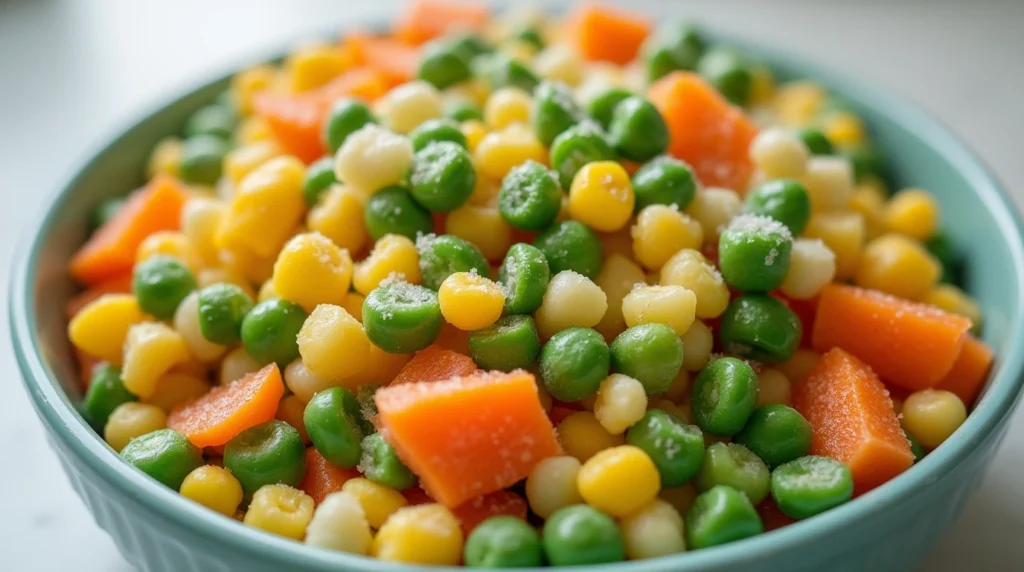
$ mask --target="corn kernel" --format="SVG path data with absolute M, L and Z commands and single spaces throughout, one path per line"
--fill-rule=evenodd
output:
M 122 362 L 122 351 L 130 327 L 145 320 L 145 316 L 139 307 L 135 296 L 128 294 L 105 294 L 84 306 L 71 320 L 68 326 L 68 336 L 73 345 L 88 354 L 116 365 Z
M 216 241 L 220 247 L 242 251 L 250 251 L 259 256 L 269 257 L 277 253 L 300 220 L 305 209 L 302 189 L 305 167 L 297 158 L 287 156 L 272 159 L 258 167 L 243 179 L 218 229 Z
M 414 81 L 397 86 L 385 95 L 385 104 L 387 108 L 387 113 L 384 118 L 385 124 L 390 130 L 396 133 L 408 133 L 427 120 L 441 117 L 443 113 L 443 103 L 440 92 L 432 85 L 423 81 Z M 349 181 L 343 177 L 341 180 Z
M 699 493 L 692 481 L 679 487 L 662 489 L 659 494 L 659 498 L 670 504 L 680 514 L 686 514 L 689 510 Z
M 757 403 L 758 407 L 769 404 L 783 404 L 788 405 L 791 401 L 791 384 L 786 375 L 777 369 L 768 368 L 763 370 L 758 376 L 758 383 L 759 387 Z
M 227 351 L 226 346 L 211 342 L 204 337 L 199 324 L 198 301 L 198 291 L 193 291 L 179 305 L 175 312 L 173 322 L 175 330 L 182 336 L 191 356 L 201 362 L 213 362 Z
M 364 220 L 364 202 L 356 188 L 342 185 L 334 185 L 326 192 L 317 205 L 309 211 L 306 221 L 310 230 L 321 233 L 341 248 L 348 249 L 350 253 L 359 253 L 365 245 L 368 237 Z
M 195 469 L 186 476 L 180 488 L 180 495 L 225 516 L 231 516 L 235 513 L 242 501 L 243 493 L 241 485 L 237 479 L 225 468 L 211 465 L 205 465 Z
M 378 560 L 428 565 L 453 566 L 459 563 L 462 555 L 463 537 L 460 521 L 450 510 L 439 504 L 426 504 L 401 508 L 396 512 L 382 525 L 373 541 L 372 553 Z
M 647 396 L 643 385 L 637 380 L 622 374 L 615 373 L 609 376 L 599 386 L 593 411 L 599 423 L 611 434 L 621 434 L 644 416 L 647 408 Z
M 794 126 L 800 126 L 808 124 L 815 116 L 827 97 L 826 91 L 819 85 L 809 81 L 800 81 L 798 82 L 791 82 L 781 86 L 776 93 L 771 104 L 780 121 L 785 125 Z
M 337 385 L 334 381 L 318 376 L 311 371 L 301 359 L 297 359 L 284 368 L 283 379 L 287 389 L 302 401 L 308 403 L 316 393 Z
M 813 350 L 805 349 L 798 349 L 790 360 L 775 367 L 792 383 L 798 383 L 803 381 L 821 356 Z
M 309 312 L 319 304 L 341 304 L 352 282 L 353 266 L 352 261 L 347 250 L 340 248 L 325 236 L 317 232 L 299 235 L 289 240 L 279 254 L 273 270 L 273 289 L 281 297 L 301 305 Z
M 257 302 L 262 302 L 270 300 L 275 300 L 281 298 L 274 289 L 272 280 L 268 280 L 261 285 L 257 294 Z
M 483 110 L 484 120 L 488 128 L 495 130 L 503 129 L 513 123 L 530 124 L 530 111 L 533 104 L 532 96 L 517 87 L 504 87 L 493 92 L 487 100 Z
M 365 300 L 365 296 L 356 292 L 349 292 L 346 296 L 341 305 L 352 317 L 361 322 L 362 322 L 362 312 L 363 304 Z
M 180 334 L 163 323 L 153 322 L 143 322 L 131 326 L 128 330 L 124 346 L 124 363 L 122 375 L 125 388 L 133 394 L 143 398 L 148 397 L 154 392 L 158 379 L 174 365 L 188 361 L 190 357 L 184 340 Z
M 389 517 L 409 503 L 401 493 L 391 488 L 364 478 L 355 478 L 347 481 L 342 485 L 342 490 L 356 497 L 363 509 L 370 526 L 379 530 Z
M 347 382 L 362 372 L 366 365 L 365 357 L 370 348 L 370 343 L 360 323 L 341 307 L 329 304 L 319 304 L 307 318 L 297 336 L 299 352 L 307 369 L 318 378 L 354 389 L 355 385 Z
M 696 300 L 694 311 L 697 318 L 708 319 L 722 315 L 729 302 L 729 291 L 721 275 L 712 263 L 705 258 L 698 250 L 684 249 L 673 256 L 662 268 L 660 274 L 660 285 L 665 286 L 674 285 L 683 287 L 694 293 Z
M 488 132 L 482 122 L 475 120 L 469 120 L 460 123 L 460 130 L 466 139 L 467 143 L 467 148 L 470 153 L 474 153 L 482 140 Z
M 803 234 L 808 238 L 817 238 L 822 240 L 835 256 L 836 273 L 834 279 L 842 281 L 853 277 L 860 261 L 866 233 L 864 217 L 860 213 L 848 212 L 816 213 L 812 214 Z
M 897 192 L 886 205 L 884 212 L 885 224 L 889 231 L 896 232 L 921 241 L 926 241 L 934 235 L 938 227 L 939 219 L 939 207 L 934 197 L 925 191 L 917 189 L 908 189 Z
M 181 140 L 175 137 L 168 137 L 161 140 L 153 149 L 150 154 L 146 170 L 147 176 L 151 178 L 159 174 L 166 174 L 175 177 L 179 175 L 182 153 L 182 144 Z
M 239 347 L 227 353 L 221 363 L 219 373 L 219 380 L 220 384 L 225 385 L 242 378 L 245 375 L 259 370 L 263 365 L 250 356 L 243 348 Z
M 865 139 L 865 127 L 859 118 L 855 115 L 849 112 L 837 112 L 826 118 L 823 123 L 823 134 L 835 145 L 841 147 L 851 147 L 861 144 Z
M 355 496 L 343 491 L 330 493 L 316 508 L 312 519 L 307 528 L 305 544 L 361 555 L 369 554 L 373 540 L 371 530 L 361 505 Z
M 284 65 L 289 89 L 292 93 L 299 93 L 309 91 L 323 86 L 342 73 L 350 64 L 349 57 L 338 47 L 334 45 L 312 45 L 299 48 L 289 55 Z
M 631 445 L 621 445 L 600 452 L 584 462 L 579 472 L 577 480 L 580 494 L 589 505 L 617 517 L 625 517 L 654 500 L 660 489 L 660 476 L 654 463 L 643 450 Z
M 269 65 L 261 65 L 238 73 L 231 80 L 231 92 L 235 106 L 243 115 L 249 115 L 254 111 L 253 102 L 256 94 L 268 89 L 274 81 L 276 70 Z
M 133 402 L 128 402 L 120 405 L 111 413 L 104 428 L 104 439 L 115 451 L 120 452 L 131 440 L 146 434 L 166 427 L 167 415 L 164 411 L 155 405 Z
M 197 283 L 199 288 L 204 288 L 211 285 L 219 283 L 227 283 L 235 285 L 242 289 L 250 297 L 255 298 L 256 294 L 253 289 L 247 278 L 237 269 L 228 267 L 218 267 L 216 268 L 206 268 L 201 270 L 196 276 Z
M 751 143 L 750 156 L 755 166 L 771 179 L 786 178 L 798 178 L 804 175 L 807 169 L 810 153 L 805 144 L 794 134 L 790 131 L 776 126 L 760 132 Z
M 446 233 L 459 237 L 477 246 L 487 259 L 493 261 L 500 261 L 512 243 L 512 228 L 501 215 L 497 208 L 492 206 L 483 207 L 466 205 L 448 213 L 445 222 Z
M 529 160 L 533 160 L 540 163 L 546 163 L 547 152 L 530 128 L 519 124 L 512 124 L 504 129 L 487 133 L 480 141 L 473 152 L 473 161 L 479 174 L 494 179 L 502 179 L 512 168 Z
M 541 304 L 535 314 L 536 325 L 542 338 L 548 338 L 565 329 L 572 327 L 592 327 L 598 324 L 604 316 L 608 307 L 606 294 L 593 282 L 585 276 L 566 269 L 552 277 L 548 285 Z
M 576 458 L 581 462 L 585 462 L 600 451 L 624 444 L 625 440 L 623 435 L 614 435 L 605 430 L 592 412 L 584 411 L 570 414 L 557 427 L 558 437 L 566 454 Z
M 368 124 L 350 135 L 336 154 L 335 172 L 338 179 L 368 194 L 387 186 L 399 183 L 406 175 L 411 167 L 414 153 L 412 143 L 408 138 L 373 124 Z
M 494 323 L 501 315 L 505 299 L 501 286 L 487 278 L 468 272 L 456 272 L 447 277 L 439 287 L 438 296 L 441 312 L 447 322 L 462 330 L 470 331 L 484 328 Z
M 676 509 L 666 501 L 656 498 L 645 506 L 623 519 L 620 526 L 627 557 L 631 560 L 636 560 L 659 557 L 684 551 L 683 524 L 682 518 Z
M 699 320 L 695 320 L 681 337 L 684 348 L 683 370 L 693 372 L 700 371 L 709 361 L 713 345 L 713 335 L 710 328 L 703 322 Z
M 629 175 L 619 163 L 614 161 L 596 161 L 584 165 L 574 177 L 569 192 L 569 208 L 571 217 L 599 231 L 606 232 L 613 232 L 624 227 L 632 215 L 635 199 Z
M 949 391 L 933 389 L 925 389 L 913 393 L 904 401 L 902 409 L 902 426 L 926 448 L 933 449 L 947 440 L 966 419 L 967 413 L 965 405 L 956 395 Z
M 653 270 L 659 269 L 676 253 L 684 248 L 699 249 L 703 242 L 703 228 L 700 223 L 688 215 L 666 205 L 655 204 L 646 207 L 640 211 L 631 230 L 632 242 L 632 251 L 636 258 L 645 268 Z
M 622 310 L 627 326 L 632 327 L 643 324 L 658 323 L 671 327 L 678 335 L 683 336 L 694 322 L 697 299 L 696 295 L 685 287 L 676 285 L 638 286 L 625 296 L 622 303 Z
M 626 323 L 622 311 L 622 302 L 624 298 L 633 288 L 636 284 L 644 282 L 645 277 L 640 267 L 628 257 L 618 254 L 611 254 L 605 260 L 603 265 L 594 282 L 606 294 L 607 308 L 604 315 L 594 328 L 608 339 L 612 339 L 626 329 Z
M 255 169 L 271 159 L 283 155 L 282 151 L 274 141 L 264 141 L 238 147 L 232 150 L 224 157 L 224 172 L 233 185 L 239 185 L 244 178 Z
M 386 352 L 371 343 L 369 352 L 365 358 L 367 364 L 362 373 L 354 378 L 355 386 L 360 387 L 368 384 L 387 385 L 392 381 L 411 358 L 413 354 L 394 354 Z
M 526 480 L 525 491 L 530 508 L 537 515 L 545 519 L 558 510 L 564 507 L 584 502 L 577 488 L 577 478 L 581 463 L 577 458 L 570 456 L 559 456 L 544 459 L 535 466 Z
M 490 179 L 482 176 L 478 176 L 474 188 L 473 192 L 465 205 L 480 207 L 497 207 L 497 201 L 500 190 L 501 182 Z
M 244 524 L 278 535 L 296 540 L 302 540 L 308 525 L 312 518 L 314 509 L 314 500 L 304 492 L 283 484 L 269 484 L 261 487 L 255 492 L 243 520 Z
M 490 86 L 487 81 L 480 78 L 472 78 L 448 87 L 444 89 L 442 94 L 446 102 L 456 101 L 461 100 L 470 102 L 475 105 L 480 106 L 484 105 L 491 92 Z
M 202 377 L 197 375 L 185 373 L 177 373 L 172 370 L 158 379 L 154 392 L 141 402 L 154 405 L 169 413 L 176 406 L 190 400 L 200 397 L 210 390 L 210 384 Z
M 181 231 L 187 239 L 189 245 L 204 267 L 215 266 L 219 264 L 219 255 L 215 239 L 220 222 L 226 211 L 226 206 L 221 200 L 206 198 L 192 198 L 183 206 L 181 218 Z
M 853 193 L 854 183 L 853 171 L 850 162 L 845 158 L 833 156 L 816 156 L 809 159 L 806 171 L 801 179 L 807 190 L 813 212 L 824 212 L 841 210 L 847 208 Z
M 982 320 L 981 310 L 977 303 L 958 287 L 950 284 L 938 284 L 922 300 L 925 304 L 930 304 L 948 312 L 964 316 L 970 319 L 975 326 L 980 325 Z
M 274 136 L 267 122 L 262 117 L 256 116 L 251 116 L 243 118 L 234 132 L 234 139 L 237 144 L 242 145 L 249 145 L 264 142 L 269 142 L 274 140 Z
M 867 184 L 861 184 L 856 187 L 850 199 L 848 207 L 852 210 L 862 214 L 865 222 L 866 235 L 870 239 L 882 234 L 885 230 L 885 213 L 886 197 L 884 192 L 875 185 Z
M 553 43 L 542 50 L 534 57 L 533 66 L 537 74 L 546 79 L 561 82 L 571 86 L 576 86 L 586 77 L 584 73 L 584 63 L 581 57 L 569 44 Z
M 791 298 L 801 300 L 814 298 L 821 290 L 825 286 L 832 281 L 836 273 L 836 256 L 820 239 L 797 238 L 792 245 L 789 268 L 780 288 L 785 295 Z
M 155 255 L 166 255 L 175 257 L 192 272 L 197 272 L 201 264 L 199 259 L 188 240 L 183 233 L 175 231 L 157 231 L 146 237 L 140 244 L 136 251 L 135 265 Z
M 887 234 L 874 239 L 866 245 L 854 279 L 855 283 L 860 286 L 878 290 L 911 300 L 921 300 L 936 284 L 941 274 L 941 264 L 919 243 L 898 234 Z
M 687 214 L 699 222 L 703 230 L 705 242 L 712 242 L 716 243 L 721 232 L 731 219 L 740 214 L 743 209 L 743 204 L 739 195 L 732 190 L 714 187 L 709 187 L 699 191 L 685 210 Z

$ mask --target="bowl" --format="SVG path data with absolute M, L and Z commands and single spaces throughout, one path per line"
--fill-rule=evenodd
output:
M 898 570 L 913 568 L 957 517 L 979 483 L 1007 429 L 1008 419 L 1021 394 L 1024 338 L 1024 251 L 1021 222 L 1007 195 L 980 160 L 936 120 L 901 99 L 827 67 L 808 62 L 798 57 L 724 38 L 758 55 L 782 78 L 810 77 L 844 97 L 868 124 L 882 150 L 891 158 L 894 183 L 924 187 L 936 195 L 946 216 L 943 222 L 967 260 L 965 287 L 977 298 L 986 316 L 984 337 L 997 351 L 997 364 L 980 400 L 964 425 L 945 443 L 901 476 L 849 503 L 808 520 L 740 542 L 655 560 L 600 566 L 600 570 L 659 572 L 686 570 L 742 572 L 769 569 L 797 571 Z M 410 567 L 310 547 L 249 528 L 190 502 L 120 460 L 75 409 L 81 395 L 62 308 L 75 289 L 65 271 L 66 261 L 85 238 L 89 209 L 103 198 L 123 194 L 140 185 L 148 151 L 163 137 L 177 132 L 189 114 L 215 98 L 229 84 L 226 76 L 174 100 L 129 126 L 81 166 L 29 228 L 32 237 L 23 244 L 10 281 L 10 331 L 25 386 L 72 486 L 130 564 L 149 572 L 291 571 L 300 572 L 348 570 L 369 572 L 408 571 Z

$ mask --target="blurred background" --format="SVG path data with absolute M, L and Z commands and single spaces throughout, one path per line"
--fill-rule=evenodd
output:
M 342 32 L 347 26 L 393 13 L 402 3 L 395 0 L 176 0 L 0 0 L 0 200 L 0 268 L 7 268 L 13 248 L 28 232 L 23 226 L 83 159 L 130 121 L 194 85 L 275 52 L 294 41 Z M 1024 128 L 1024 66 L 1024 0 L 873 0 L 854 2 L 835 0 L 720 1 L 716 2 L 631 0 L 620 4 L 690 16 L 706 26 L 808 55 L 898 93 L 933 113 L 966 141 L 992 168 L 1020 205 L 1024 205 L 1024 163 L 1017 134 Z M 0 404 L 0 452 L 6 467 L 0 474 L 0 497 L 5 515 L 0 521 L 0 570 L 130 571 L 104 533 L 97 528 L 63 476 L 16 377 L 7 328 L 0 331 L 0 357 L 6 379 Z M 922 566 L 923 570 L 1005 570 L 1018 568 L 1024 554 L 1018 531 L 1024 529 L 1024 489 L 1019 484 L 1024 468 L 1024 413 L 1021 409 L 986 480 L 959 523 Z M 6 279 L 0 285 L 6 300 Z

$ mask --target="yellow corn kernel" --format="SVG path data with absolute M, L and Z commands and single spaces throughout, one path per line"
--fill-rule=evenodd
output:
M 647 408 L 647 396 L 643 385 L 637 380 L 622 374 L 615 373 L 606 378 L 599 386 L 593 411 L 599 423 L 611 434 L 621 434 L 644 416 Z
M 717 243 L 719 235 L 730 220 L 742 212 L 743 204 L 739 195 L 732 190 L 714 187 L 699 190 L 693 200 L 685 209 L 686 213 L 700 223 L 704 234 L 704 241 Z
M 605 430 L 592 412 L 584 411 L 570 414 L 557 427 L 558 436 L 566 454 L 574 457 L 581 462 L 585 462 L 600 451 L 624 444 L 625 440 L 623 435 L 614 435 Z
M 443 102 L 440 92 L 432 85 L 423 81 L 414 81 L 396 86 L 385 95 L 384 102 L 387 112 L 383 117 L 385 126 L 395 133 L 408 133 L 427 120 L 441 117 L 443 113 Z M 349 180 L 342 177 L 341 180 Z
M 841 147 L 850 147 L 858 145 L 864 142 L 865 138 L 865 128 L 861 120 L 855 115 L 849 112 L 839 112 L 832 114 L 823 121 L 822 130 L 825 136 L 835 145 Z
M 345 297 L 341 305 L 352 317 L 361 322 L 362 322 L 362 312 L 363 304 L 365 300 L 365 296 L 356 292 L 349 292 Z M 355 274 L 353 282 L 355 284 Z
M 262 141 L 235 148 L 224 157 L 224 171 L 230 181 L 235 185 L 239 185 L 244 178 L 255 169 L 271 159 L 283 155 L 282 151 L 274 141 Z
M 210 465 L 205 465 L 195 469 L 186 476 L 180 488 L 181 495 L 201 505 L 226 516 L 231 516 L 235 513 L 243 498 L 243 491 L 240 483 L 226 468 Z
M 175 257 L 192 272 L 197 272 L 201 264 L 199 258 L 184 234 L 176 231 L 157 231 L 143 239 L 136 251 L 136 265 L 155 255 L 166 255 Z
M 596 161 L 584 165 L 574 177 L 569 192 L 569 208 L 571 217 L 599 231 L 606 232 L 613 232 L 624 227 L 632 215 L 635 197 L 629 175 L 619 163 L 614 161 Z
M 145 316 L 139 307 L 135 296 L 128 294 L 106 294 L 87 304 L 70 320 L 68 327 L 68 337 L 74 346 L 92 356 L 117 365 L 122 361 L 122 351 L 130 327 L 145 320 Z
M 683 369 L 692 372 L 700 371 L 708 363 L 713 345 L 713 335 L 709 327 L 700 320 L 695 320 L 681 337 L 684 347 Z
M 783 124 L 791 126 L 800 126 L 808 124 L 817 113 L 827 96 L 826 91 L 819 85 L 809 81 L 791 82 L 780 86 L 771 103 L 776 115 Z
M 289 90 L 293 93 L 299 93 L 312 90 L 323 86 L 346 70 L 350 62 L 346 54 L 338 47 L 334 45 L 312 45 L 299 48 L 289 55 L 284 65 Z
M 183 338 L 190 354 L 195 360 L 208 363 L 216 360 L 227 351 L 227 346 L 213 343 L 206 339 L 202 334 L 199 322 L 198 305 L 198 291 L 192 291 L 179 305 L 174 314 L 173 323 L 175 329 Z
M 654 558 L 685 551 L 685 542 L 683 536 L 683 520 L 677 510 L 668 502 L 656 498 L 650 503 L 624 518 L 620 524 L 621 531 L 627 557 L 631 560 Z
M 124 344 L 124 355 L 122 375 L 125 388 L 130 392 L 142 398 L 150 397 L 155 390 L 158 379 L 175 365 L 187 362 L 190 358 L 187 346 L 181 334 L 164 324 L 156 322 L 143 322 L 130 326 Z
M 394 354 L 386 352 L 371 343 L 369 352 L 365 357 L 367 364 L 362 373 L 353 378 L 356 387 L 361 387 L 368 384 L 387 385 L 392 381 L 411 358 L 413 354 Z
M 283 298 L 301 305 L 309 312 L 319 304 L 340 304 L 344 299 L 352 282 L 353 264 L 347 250 L 340 248 L 318 231 L 299 235 L 289 240 L 279 254 L 273 270 L 273 290 Z
M 759 387 L 757 403 L 758 407 L 769 404 L 783 404 L 788 405 L 791 401 L 791 384 L 786 375 L 777 369 L 768 368 L 763 370 L 758 376 L 758 383 Z
M 801 179 L 807 190 L 813 212 L 822 212 L 842 210 L 848 207 L 853 192 L 854 184 L 853 171 L 850 162 L 845 158 L 833 156 L 816 156 L 809 159 L 806 171 Z
M 754 68 L 752 76 L 752 81 L 750 97 L 750 105 L 757 106 L 769 103 L 775 93 L 775 81 L 771 69 L 763 65 L 759 65 Z
M 780 127 L 773 127 L 760 132 L 751 143 L 750 156 L 756 168 L 765 174 L 769 179 L 788 178 L 800 178 L 806 172 L 810 153 L 805 144 L 791 131 Z
M 580 494 L 589 505 L 617 517 L 624 517 L 638 510 L 655 499 L 660 489 L 660 474 L 650 457 L 640 448 L 630 445 L 621 445 L 600 452 L 584 462 L 579 472 L 577 480 Z
M 536 325 L 541 338 L 548 338 L 565 329 L 572 327 L 593 327 L 601 321 L 608 308 L 607 297 L 603 290 L 586 277 L 570 270 L 565 270 L 552 277 L 548 285 L 541 304 L 535 314 Z
M 270 142 L 274 140 L 274 136 L 268 124 L 262 117 L 254 116 L 250 116 L 241 120 L 234 133 L 234 139 L 237 144 L 242 145 L 250 145 L 265 142 Z
M 141 402 L 154 405 L 168 413 L 176 406 L 187 401 L 200 397 L 210 390 L 210 385 L 206 380 L 197 375 L 172 371 L 158 378 L 154 392 Z
M 502 129 L 514 123 L 529 124 L 531 109 L 533 102 L 532 97 L 524 91 L 515 87 L 504 87 L 496 90 L 489 96 L 483 110 L 484 120 L 488 128 L 495 130 Z
M 475 105 L 480 106 L 484 105 L 491 92 L 490 85 L 485 81 L 479 78 L 472 78 L 448 87 L 443 90 L 443 95 L 446 101 L 460 100 L 470 102 Z
M 146 172 L 147 176 L 151 178 L 159 174 L 164 174 L 177 177 L 179 173 L 182 154 L 182 141 L 176 137 L 168 137 L 161 140 L 153 149 L 150 154 L 147 165 Z
M 488 132 L 483 123 L 477 120 L 468 120 L 460 123 L 460 130 L 466 139 L 467 143 L 467 150 L 471 153 L 475 152 L 479 144 Z
M 925 303 L 933 305 L 948 312 L 964 316 L 970 319 L 975 326 L 981 325 L 982 319 L 982 311 L 975 301 L 958 287 L 950 284 L 938 284 L 921 300 Z
M 337 385 L 336 383 L 328 379 L 318 376 L 311 371 L 301 359 L 297 359 L 284 368 L 283 379 L 286 386 L 294 395 L 304 402 L 308 402 L 316 393 Z
M 500 190 L 501 181 L 497 181 L 478 175 L 473 192 L 467 201 L 466 205 L 471 206 L 497 208 L 497 201 Z
M 300 160 L 290 156 L 272 159 L 258 167 L 242 180 L 234 197 L 219 226 L 216 241 L 220 247 L 242 251 L 250 251 L 259 256 L 269 257 L 276 254 L 300 220 L 305 209 L 302 187 L 305 169 Z
M 449 212 L 445 221 L 445 233 L 459 237 L 477 246 L 481 252 L 488 260 L 495 261 L 501 260 L 512 243 L 512 228 L 501 215 L 498 209 L 493 206 L 476 206 L 466 205 Z
M 939 207 L 934 197 L 925 191 L 918 189 L 907 189 L 895 193 L 886 206 L 884 213 L 885 225 L 889 231 L 896 232 L 921 241 L 926 241 L 934 235 L 938 227 L 939 219 Z
M 222 265 L 233 273 L 243 278 L 249 291 L 252 291 L 251 283 L 262 283 L 272 278 L 273 268 L 279 253 L 280 248 L 272 254 L 268 256 L 259 255 L 249 250 L 223 250 L 219 252 Z M 299 233 L 294 229 L 288 235 L 289 239 Z
M 585 76 L 584 71 L 585 66 L 581 57 L 569 44 L 559 43 L 554 43 L 547 46 L 536 55 L 533 62 L 533 67 L 537 74 L 546 79 L 561 82 L 571 86 L 579 85 Z
M 305 534 L 306 529 L 313 515 L 315 501 L 305 492 L 283 484 L 269 484 L 261 487 L 255 492 L 244 517 L 243 522 L 247 525 L 288 538 L 301 541 Z
M 268 280 L 261 285 L 257 294 L 257 302 L 264 302 L 264 301 L 280 299 L 280 295 L 274 290 L 272 280 Z
M 784 374 L 791 383 L 797 383 L 802 382 L 810 371 L 820 358 L 820 354 L 812 350 L 806 349 L 798 349 L 790 360 L 776 366 L 779 371 Z
M 512 124 L 504 129 L 487 133 L 480 141 L 473 152 L 473 160 L 478 172 L 484 176 L 494 179 L 502 179 L 512 168 L 529 160 L 533 160 L 540 163 L 546 163 L 547 152 L 529 127 L 519 124 Z
M 439 504 L 425 504 L 401 508 L 395 512 L 380 528 L 373 542 L 372 555 L 380 560 L 416 564 L 446 566 L 453 566 L 459 563 L 462 555 L 463 537 L 460 521 L 450 510 Z
M 328 494 L 316 508 L 312 519 L 307 528 L 305 540 L 306 544 L 354 554 L 364 555 L 369 554 L 373 540 L 371 530 L 361 505 L 355 496 L 343 491 Z
M 370 343 L 360 323 L 341 307 L 329 304 L 320 304 L 313 310 L 304 323 L 297 337 L 299 352 L 306 367 L 317 377 L 335 385 L 342 384 L 361 373 L 366 365 L 365 357 L 370 348 Z
M 860 261 L 866 233 L 864 217 L 860 213 L 847 211 L 847 212 L 813 213 L 804 231 L 804 237 L 821 239 L 829 249 L 834 253 L 836 269 L 835 279 L 841 281 L 853 277 Z
M 692 505 L 694 500 L 699 493 L 692 481 L 679 487 L 662 489 L 659 494 L 659 498 L 667 502 L 681 514 L 686 514 Z
M 684 249 L 673 256 L 663 267 L 660 273 L 660 284 L 664 286 L 672 285 L 681 286 L 693 292 L 696 297 L 695 316 L 701 319 L 709 319 L 722 315 L 729 302 L 729 291 L 716 267 L 697 250 Z
M 277 72 L 271 65 L 261 65 L 238 73 L 232 78 L 231 87 L 231 92 L 235 106 L 243 115 L 250 115 L 253 111 L 253 100 L 256 94 L 266 90 L 271 86 Z
M 952 435 L 966 419 L 967 413 L 965 405 L 954 393 L 945 390 L 925 389 L 913 393 L 907 397 L 902 406 L 902 424 L 906 431 L 912 435 L 927 449 L 933 449 L 941 444 Z
M 668 205 L 653 204 L 646 207 L 640 211 L 631 229 L 632 251 L 636 258 L 645 268 L 653 270 L 660 269 L 675 253 L 684 248 L 699 249 L 703 242 L 703 228 L 700 223 L 688 215 Z
M 606 294 L 607 308 L 604 315 L 594 328 L 608 339 L 612 339 L 626 329 L 626 323 L 622 311 L 622 300 L 630 292 L 636 284 L 644 282 L 645 277 L 641 268 L 628 257 L 620 254 L 611 254 L 605 260 L 594 282 Z
M 275 418 L 292 426 L 298 431 L 303 442 L 308 445 L 311 441 L 305 428 L 303 417 L 306 403 L 294 395 L 288 395 L 279 402 Z
M 181 231 L 187 240 L 189 245 L 204 267 L 215 266 L 219 264 L 219 255 L 215 239 L 220 222 L 226 211 L 226 205 L 220 200 L 209 198 L 193 198 L 188 201 L 182 210 L 181 219 Z
M 537 52 L 536 45 L 520 40 L 508 39 L 499 46 L 499 52 L 514 60 L 518 61 L 525 64 L 529 64 L 532 59 Z
M 878 290 L 911 300 L 921 300 L 936 284 L 941 274 L 941 263 L 918 242 L 897 234 L 885 234 L 869 242 L 865 248 L 854 278 L 855 283 L 860 286 Z
M 487 278 L 470 272 L 456 272 L 447 277 L 439 287 L 438 298 L 442 314 L 447 322 L 462 330 L 471 331 L 481 329 L 491 325 L 501 316 L 505 299 L 501 286 Z
M 380 529 L 387 519 L 393 514 L 408 504 L 404 496 L 399 492 L 389 487 L 364 478 L 355 478 L 347 481 L 342 485 L 342 490 L 354 496 L 359 502 L 363 509 L 370 526 L 376 529 Z
M 655 286 L 637 286 L 623 298 L 622 309 L 627 326 L 632 327 L 643 324 L 658 323 L 669 326 L 680 336 L 686 333 L 694 321 L 697 298 L 693 292 L 682 286 L 675 285 Z
M 368 237 L 363 216 L 364 210 L 364 202 L 356 189 L 348 186 L 334 185 L 323 195 L 318 204 L 309 211 L 306 222 L 310 230 L 318 232 L 327 237 L 340 247 L 347 249 L 352 253 L 359 253 L 366 243 Z
M 367 195 L 387 186 L 400 182 L 407 174 L 411 166 L 413 158 L 413 145 L 408 138 L 373 124 L 369 124 L 350 135 L 336 154 L 335 171 L 338 179 Z
M 861 213 L 864 218 L 867 238 L 873 238 L 885 232 L 885 214 L 886 196 L 884 190 L 873 184 L 860 184 L 855 187 L 848 206 L 851 210 Z
M 242 289 L 250 298 L 255 298 L 256 294 L 248 280 L 241 272 L 236 269 L 227 267 L 218 267 L 216 268 L 206 268 L 200 271 L 196 276 L 198 287 L 202 288 L 219 283 L 227 283 L 235 285 Z
M 155 405 L 133 402 L 128 402 L 120 405 L 112 411 L 104 428 L 104 439 L 115 451 L 119 452 L 133 439 L 149 433 L 166 427 L 167 415 L 164 411 Z
M 798 238 L 793 242 L 790 259 L 790 265 L 781 287 L 782 292 L 792 299 L 810 299 L 816 296 L 824 286 L 833 281 L 836 273 L 836 258 L 834 253 L 819 239 Z
M 546 519 L 557 510 L 565 507 L 584 502 L 578 491 L 577 478 L 581 463 L 577 458 L 570 456 L 548 457 L 536 464 L 525 482 L 525 492 L 531 510 L 539 516 Z

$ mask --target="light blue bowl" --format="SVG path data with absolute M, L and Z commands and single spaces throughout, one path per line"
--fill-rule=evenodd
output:
M 986 317 L 984 337 L 999 354 L 994 374 L 974 412 L 950 440 L 898 478 L 850 503 L 809 520 L 741 542 L 657 560 L 595 567 L 603 570 L 653 572 L 688 570 L 743 572 L 759 570 L 816 571 L 904 570 L 912 568 L 955 520 L 989 464 L 1021 393 L 1024 333 L 1021 292 L 1024 288 L 1024 251 L 1020 221 L 1006 193 L 977 158 L 938 122 L 904 101 L 830 69 L 766 49 L 749 46 L 784 77 L 813 77 L 850 101 L 870 127 L 893 166 L 896 183 L 927 188 L 940 199 L 944 223 L 967 258 L 966 287 L 981 303 Z M 23 245 L 11 282 L 10 319 L 12 337 L 27 391 L 73 486 L 128 561 L 143 570 L 157 572 L 280 571 L 404 571 L 407 567 L 312 548 L 252 529 L 193 504 L 123 462 L 86 424 L 74 407 L 80 397 L 74 363 L 65 334 L 64 304 L 74 288 L 65 272 L 66 261 L 85 236 L 87 214 L 102 198 L 123 194 L 139 185 L 148 152 L 163 136 L 177 132 L 189 114 L 215 97 L 228 84 L 225 78 L 193 91 L 135 123 L 89 160 L 57 194 L 40 219 L 30 227 L 33 237 Z

